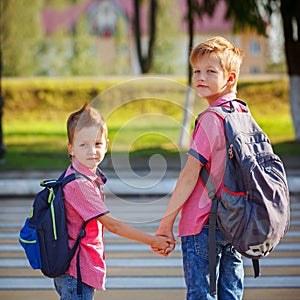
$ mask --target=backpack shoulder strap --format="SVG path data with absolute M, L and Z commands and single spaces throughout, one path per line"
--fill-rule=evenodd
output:
M 45 187 L 46 187 L 50 188 L 55 186 L 58 184 L 62 184 L 62 186 L 63 186 L 72 181 L 76 179 L 77 178 L 84 177 L 79 173 L 74 174 L 76 173 L 69 174 L 69 175 L 65 177 L 67 170 L 65 170 L 60 176 L 58 179 L 54 179 L 44 180 L 40 182 L 40 186 Z
M 203 111 L 203 112 L 199 114 L 197 118 L 196 123 L 196 125 L 198 121 L 199 123 L 199 119 L 204 115 L 209 112 L 213 112 L 214 113 L 223 120 L 224 120 L 227 114 L 232 112 L 235 111 L 234 107 L 232 103 L 232 101 L 228 101 L 223 103 L 218 106 L 214 107 L 209 107 Z M 223 105 L 228 103 L 230 103 L 230 107 L 228 108 L 221 105 Z
M 211 200 L 213 200 L 214 199 L 216 195 L 216 191 L 215 186 L 207 169 L 205 166 L 202 166 L 200 172 L 199 176 L 200 176 L 208 192 L 208 195 Z
M 62 179 L 62 186 L 63 186 L 72 181 L 76 179 L 77 178 L 83 177 L 79 174 L 72 173 Z
M 50 188 L 55 186 L 59 182 L 63 181 L 64 178 L 67 170 L 65 170 L 59 177 L 58 179 L 50 179 L 44 180 L 40 182 L 40 186 L 45 187 L 46 187 Z
M 212 112 L 219 116 L 223 121 L 228 114 L 235 112 L 235 110 L 234 106 L 232 102 L 236 102 L 240 103 L 243 107 L 243 112 L 248 113 L 249 109 L 247 105 L 243 100 L 239 99 L 235 99 L 233 100 L 227 101 L 220 104 L 219 106 L 215 107 L 210 107 L 206 109 L 203 113 L 199 114 L 198 118 L 199 120 L 199 117 L 207 112 Z M 205 167 L 202 167 L 199 175 L 201 178 L 207 189 L 209 198 L 213 200 L 215 198 L 216 192 L 214 184 L 208 171 Z M 229 103 L 229 108 L 228 106 Z
M 213 200 L 215 198 L 216 194 L 216 190 L 212 179 L 206 167 L 203 166 L 200 171 L 199 175 L 201 178 L 208 192 L 208 194 L 209 198 Z M 214 113 L 224 121 L 225 118 L 228 113 L 230 113 L 227 109 L 221 106 L 217 106 L 219 107 L 210 107 L 205 110 L 205 111 L 198 115 L 197 122 L 201 116 L 208 112 L 212 112 Z M 222 103 L 224 104 L 230 102 L 230 111 L 234 110 L 234 108 L 230 100 L 227 102 Z
M 223 119 L 229 114 L 232 113 L 236 112 L 236 108 L 234 107 L 233 102 L 238 102 L 242 107 L 242 112 L 247 113 L 251 112 L 250 111 L 248 106 L 247 103 L 240 99 L 235 99 L 233 100 L 227 101 L 222 103 L 218 106 L 214 107 L 208 107 L 203 113 L 210 111 L 215 113 Z

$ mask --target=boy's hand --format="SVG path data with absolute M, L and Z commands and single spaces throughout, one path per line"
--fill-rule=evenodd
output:
M 155 235 L 158 236 L 170 237 L 174 242 L 175 243 L 170 243 L 169 247 L 168 247 L 164 249 L 152 248 L 152 250 L 156 253 L 164 256 L 168 256 L 175 248 L 176 241 L 175 240 L 172 228 L 172 226 L 165 226 L 162 224 L 161 223 Z
M 172 252 L 175 248 L 176 244 L 176 240 L 174 238 L 173 233 L 168 236 L 164 235 L 158 235 L 156 232 L 156 236 L 162 238 L 166 238 L 168 242 L 168 243 L 167 247 L 162 248 L 158 247 L 151 247 L 154 252 L 163 256 L 168 256 L 168 254 Z
M 174 238 L 163 236 L 157 236 L 154 238 L 158 241 L 151 246 L 151 247 L 153 251 L 161 255 L 166 256 L 172 251 L 174 250 L 176 242 L 174 239 Z
M 170 252 L 171 253 L 174 250 L 176 245 L 176 241 L 173 241 L 175 242 L 169 243 L 168 247 L 164 248 L 166 249 L 154 248 L 156 247 L 151 247 L 154 252 L 163 256 L 168 256 Z

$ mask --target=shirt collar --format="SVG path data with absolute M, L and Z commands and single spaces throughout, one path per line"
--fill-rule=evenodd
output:
M 96 174 L 89 169 L 89 168 L 82 164 L 75 158 L 73 158 L 72 163 L 73 169 L 78 172 L 86 176 L 91 180 L 95 181 L 99 181 L 101 184 L 105 184 L 107 180 L 106 176 L 105 175 L 98 166 L 98 169 L 97 167 Z
M 229 93 L 224 95 L 219 98 L 214 102 L 210 105 L 210 107 L 214 107 L 219 106 L 225 102 L 230 101 L 236 99 L 236 93 L 232 92 L 233 93 Z

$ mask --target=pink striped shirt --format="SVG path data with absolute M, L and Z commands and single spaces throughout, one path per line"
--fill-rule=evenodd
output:
M 224 174 L 226 150 L 226 142 L 224 132 L 223 120 L 214 113 L 212 112 L 207 112 L 201 116 L 196 125 L 192 134 L 190 146 L 188 154 L 192 156 L 199 161 L 200 164 L 207 167 L 217 190 L 217 195 L 220 196 L 221 190 L 221 185 Z M 208 220 L 211 206 L 211 201 L 200 177 L 193 191 L 183 206 L 181 212 L 178 229 L 179 236 L 184 236 L 199 234 Z M 236 99 L 235 93 L 230 93 L 216 100 L 211 106 L 212 107 L 218 106 L 227 101 Z
M 105 176 L 101 172 L 97 175 L 74 159 L 72 164 L 75 169 L 89 178 L 79 178 L 71 182 L 64 187 L 65 203 L 67 221 L 69 238 L 69 247 L 73 246 L 77 238 L 84 221 L 90 220 L 86 227 L 86 236 L 81 240 L 80 247 L 80 266 L 82 281 L 86 284 L 97 289 L 105 290 L 106 272 L 105 258 L 103 238 L 103 226 L 96 218 L 109 212 L 104 203 L 103 186 L 106 180 Z M 71 263 L 67 273 L 76 278 L 77 278 L 76 259 L 76 253 Z M 70 166 L 67 171 L 66 176 L 76 171 Z

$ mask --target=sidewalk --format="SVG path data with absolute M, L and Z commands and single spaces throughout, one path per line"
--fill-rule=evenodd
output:
M 104 192 L 107 195 L 129 196 L 134 195 L 167 195 L 173 192 L 179 173 L 185 163 L 184 159 L 172 158 L 168 158 L 162 161 L 159 157 L 151 160 L 140 158 L 136 158 L 129 162 L 124 158 L 115 158 L 113 162 L 109 159 L 105 160 L 101 166 L 108 179 Z M 39 183 L 45 179 L 53 179 L 58 178 L 62 170 L 19 170 L 15 171 L 0 171 L 0 197 L 31 197 L 41 190 Z M 287 157 L 282 159 L 285 164 L 290 192 L 291 194 L 300 193 L 300 159 L 293 157 Z

